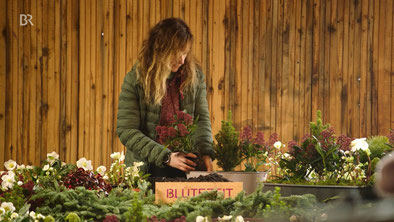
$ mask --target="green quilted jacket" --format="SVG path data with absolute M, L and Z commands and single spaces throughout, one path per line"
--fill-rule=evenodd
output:
M 119 98 L 119 102 L 117 118 L 117 133 L 122 143 L 127 148 L 125 162 L 128 166 L 140 161 L 144 162 L 144 165 L 140 168 L 142 172 L 147 173 L 150 163 L 160 167 L 164 167 L 164 157 L 171 151 L 155 141 L 156 137 L 156 133 L 155 129 L 159 122 L 161 110 L 161 105 L 146 104 L 144 97 L 144 93 L 141 85 L 136 78 L 136 68 L 135 64 L 131 71 L 126 74 Z M 180 109 L 184 110 L 195 118 L 199 115 L 198 122 L 198 126 L 195 132 L 194 138 L 195 146 L 199 151 L 201 155 L 209 155 L 214 159 L 214 151 L 212 145 L 213 141 L 211 131 L 211 125 L 209 115 L 208 106 L 206 98 L 206 86 L 203 73 L 197 69 L 198 82 L 193 89 L 184 94 L 184 98 L 180 103 Z

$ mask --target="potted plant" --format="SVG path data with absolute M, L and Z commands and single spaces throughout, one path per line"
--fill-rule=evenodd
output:
M 333 128 L 328 124 L 324 125 L 321 118 L 321 112 L 318 110 L 316 123 L 312 122 L 310 125 L 311 134 L 306 134 L 299 145 L 294 141 L 290 141 L 288 145 L 288 153 L 281 158 L 279 162 L 280 175 L 276 175 L 276 179 L 272 180 L 273 183 L 265 184 L 265 190 L 273 190 L 275 186 L 281 186 L 281 191 L 283 195 L 306 193 L 306 192 L 315 194 L 320 201 L 330 197 L 335 196 L 342 192 L 347 192 L 351 189 L 355 189 L 359 191 L 364 191 L 365 187 L 373 185 L 374 169 L 376 165 L 383 156 L 392 149 L 388 144 L 388 138 L 376 137 L 356 139 L 348 137 L 344 135 L 336 136 Z
M 199 156 L 198 150 L 194 147 L 192 138 L 197 127 L 198 117 L 194 121 L 192 116 L 182 111 L 178 111 L 174 117 L 170 126 L 157 126 L 156 130 L 158 137 L 158 142 L 168 148 L 173 152 L 193 153 Z M 196 159 L 188 158 L 197 163 L 199 162 Z
M 251 129 L 249 126 L 245 127 L 241 135 L 236 131 L 231 119 L 232 119 L 231 111 L 230 110 L 226 121 L 222 120 L 221 128 L 215 136 L 216 142 L 214 148 L 216 153 L 217 165 L 224 170 L 215 172 L 231 181 L 243 182 L 243 189 L 248 193 L 252 193 L 257 187 L 259 183 L 266 180 L 267 175 L 267 171 L 261 171 L 262 167 L 269 162 L 269 154 L 272 149 L 272 144 L 264 141 L 263 135 L 260 131 L 253 138 Z M 192 177 L 207 174 L 207 172 L 202 172 L 196 171 L 194 172 L 190 172 L 189 176 Z M 234 171 L 235 167 L 240 165 L 244 162 L 245 170 L 243 171 Z

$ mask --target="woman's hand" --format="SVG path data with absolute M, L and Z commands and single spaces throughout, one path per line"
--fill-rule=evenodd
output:
M 177 152 L 173 152 L 175 153 L 171 153 L 170 161 L 169 161 L 168 165 L 174 168 L 176 168 L 185 172 L 194 171 L 195 169 L 196 163 L 185 157 L 197 158 L 197 156 L 195 154 L 191 153 L 186 153 L 188 154 Z
M 207 172 L 212 172 L 213 170 L 213 166 L 211 157 L 208 155 L 204 155 L 202 156 L 203 162 L 204 162 L 206 166 Z

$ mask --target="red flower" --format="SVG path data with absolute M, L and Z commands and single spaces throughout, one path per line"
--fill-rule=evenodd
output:
M 289 153 L 293 156 L 295 156 L 297 151 L 294 147 L 298 145 L 297 144 L 295 141 L 289 141 L 288 144 Z
M 173 127 L 169 127 L 168 130 L 168 136 L 174 138 L 172 137 L 176 137 L 177 136 L 177 132 L 175 128 Z
M 272 134 L 271 135 L 269 141 L 269 146 L 273 146 L 275 143 L 275 142 L 279 141 L 279 138 L 277 137 L 279 137 L 277 133 L 276 132 Z
M 247 140 L 247 142 L 252 141 L 252 131 L 250 126 L 246 126 L 246 128 L 245 126 L 241 135 L 241 137 L 242 141 L 246 142 Z
M 187 114 L 184 115 L 184 120 L 186 124 L 187 126 L 188 124 L 188 126 L 193 124 L 193 117 L 191 115 Z
M 340 147 L 339 146 L 339 150 L 348 151 L 352 150 L 351 149 L 350 144 L 351 146 L 351 142 L 353 139 L 342 134 L 342 135 L 339 136 L 337 140 L 338 140 L 337 142 Z
M 180 137 L 181 135 L 182 137 L 188 135 L 189 133 L 189 132 L 184 124 L 178 124 L 177 126 L 180 133 Z
M 185 116 L 185 113 L 183 111 L 179 111 L 175 114 L 177 115 L 177 120 L 180 121 L 184 120 Z
M 263 146 L 265 144 L 264 135 L 263 133 L 259 131 L 260 132 L 257 132 L 255 140 L 254 138 L 254 143 L 258 145 Z
M 165 126 L 157 126 L 156 128 L 156 132 L 157 132 L 159 137 L 158 139 L 160 144 L 164 144 L 168 138 L 169 134 L 168 136 L 168 128 Z
M 119 220 L 116 215 L 108 215 L 104 218 L 103 222 L 119 222 Z

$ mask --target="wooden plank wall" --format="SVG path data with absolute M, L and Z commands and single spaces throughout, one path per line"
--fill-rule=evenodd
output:
M 313 120 L 318 109 L 323 111 L 324 119 L 335 127 L 337 135 L 342 133 L 357 137 L 388 133 L 394 122 L 393 82 L 394 64 L 394 24 L 393 20 L 394 8 L 392 0 L 159 0 L 63 0 L 0 0 L 0 163 L 12 158 L 20 163 L 37 165 L 50 151 L 57 151 L 64 162 L 74 162 L 81 157 L 92 159 L 95 167 L 101 164 L 109 166 L 109 154 L 123 149 L 115 132 L 118 97 L 125 74 L 135 63 L 139 48 L 149 29 L 160 20 L 167 17 L 181 17 L 188 23 L 195 36 L 193 52 L 202 65 L 208 88 L 208 100 L 214 134 L 220 127 L 220 121 L 226 118 L 228 110 L 232 110 L 234 123 L 237 129 L 250 124 L 255 132 L 261 129 L 267 138 L 272 132 L 277 132 L 283 142 L 300 139 L 308 130 L 308 123 Z M 31 14 L 33 25 L 20 26 L 20 14 Z

